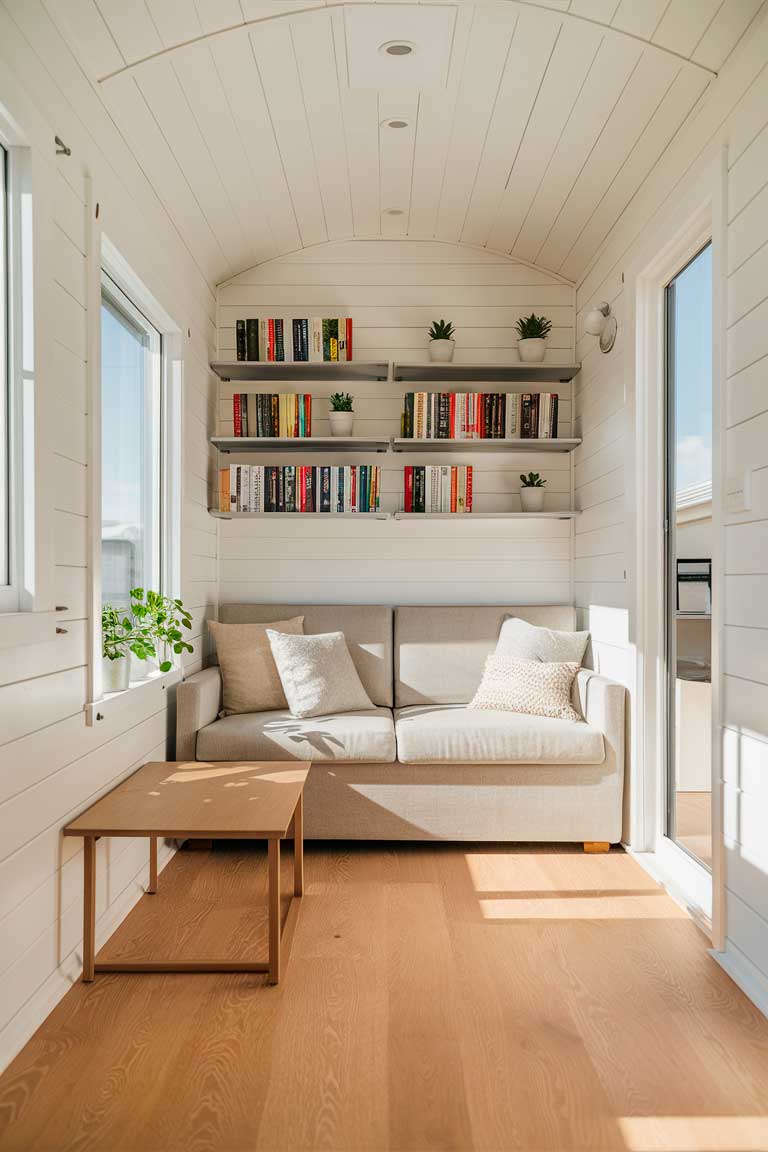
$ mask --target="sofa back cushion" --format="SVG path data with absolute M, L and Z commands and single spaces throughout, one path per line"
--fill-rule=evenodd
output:
M 392 619 L 393 609 L 389 606 L 365 605 L 244 604 L 222 603 L 219 610 L 219 620 L 224 623 L 268 623 L 294 616 L 304 615 L 304 635 L 342 631 L 357 672 L 371 701 L 378 706 L 393 707 L 393 676 Z
M 511 614 L 532 624 L 563 631 L 572 631 L 575 627 L 575 609 L 569 605 L 559 606 L 495 606 L 409 606 L 395 608 L 395 707 L 406 707 L 419 704 L 450 704 L 469 703 L 481 682 L 486 659 L 495 649 L 503 620 Z

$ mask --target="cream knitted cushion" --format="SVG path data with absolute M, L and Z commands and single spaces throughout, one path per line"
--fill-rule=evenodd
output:
M 209 621 L 209 628 L 215 642 L 221 672 L 223 689 L 223 704 L 222 715 L 226 715 L 285 709 L 287 704 L 285 695 L 266 634 L 268 628 L 284 633 L 303 633 L 304 615 L 268 624 L 245 623 L 231 624 Z
M 581 718 L 572 706 L 571 695 L 574 680 L 580 667 L 576 662 L 550 663 L 509 659 L 495 653 L 487 657 L 483 679 L 468 708 L 505 711 L 577 721 Z

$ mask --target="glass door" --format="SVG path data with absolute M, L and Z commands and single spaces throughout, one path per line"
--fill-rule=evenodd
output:
M 666 836 L 706 867 L 711 869 L 711 739 L 712 717 L 711 688 L 712 642 L 711 624 L 712 514 L 712 251 L 709 243 L 666 286 L 666 508 L 665 512 L 667 748 L 666 763 Z

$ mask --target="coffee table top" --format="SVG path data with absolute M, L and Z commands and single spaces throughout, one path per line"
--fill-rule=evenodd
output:
M 200 838 L 272 838 L 286 835 L 310 767 L 307 761 L 274 761 L 268 762 L 152 762 L 145 764 L 68 824 L 63 835 L 158 836 Z

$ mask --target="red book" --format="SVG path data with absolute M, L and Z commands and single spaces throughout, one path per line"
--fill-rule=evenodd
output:
M 457 473 L 458 471 L 456 466 L 451 468 L 451 500 L 450 511 L 454 514 L 457 510 Z
M 352 318 L 348 317 L 346 319 L 346 361 L 352 361 Z
M 456 393 L 451 393 L 449 397 L 449 438 L 456 438 L 455 416 L 456 408 Z
M 305 470 L 304 466 L 300 466 L 298 470 L 298 507 L 300 512 L 304 512 L 306 503 L 305 492 Z
M 234 434 L 237 438 L 242 436 L 242 420 L 240 396 L 240 393 L 235 393 L 233 397 L 233 410 Z
M 350 510 L 357 511 L 357 467 L 356 465 L 350 468 L 351 476 Z
M 404 470 L 404 511 L 408 513 L 413 511 L 413 466 L 406 466 Z
M 472 465 L 467 466 L 466 495 L 466 512 L 472 512 L 472 493 L 473 489 L 472 478 Z
M 311 437 L 311 417 L 312 399 L 311 394 L 305 394 L 304 397 L 305 410 L 304 415 L 304 428 L 306 437 Z
M 294 407 L 294 424 L 293 437 L 299 437 L 299 408 L 300 398 L 298 394 L 293 396 L 292 400 Z
M 271 317 L 268 321 L 268 361 L 275 361 L 275 330 L 274 319 Z

